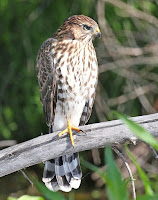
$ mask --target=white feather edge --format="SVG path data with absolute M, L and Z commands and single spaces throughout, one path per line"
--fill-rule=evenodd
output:
M 54 187 L 53 188 L 51 182 L 45 182 L 45 186 L 50 190 L 54 192 L 58 191 L 60 189 L 58 185 L 58 184 Z
M 52 178 L 42 178 L 42 181 L 45 183 L 51 182 Z
M 78 189 L 81 183 L 81 179 L 77 179 L 72 177 L 70 183 L 71 187 L 75 189 Z

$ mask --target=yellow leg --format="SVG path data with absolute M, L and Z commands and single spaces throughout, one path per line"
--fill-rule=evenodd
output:
M 58 134 L 60 138 L 63 134 L 64 134 L 68 132 L 69 133 L 72 146 L 74 146 L 74 142 L 72 132 L 72 130 L 74 130 L 78 132 L 81 132 L 81 130 L 73 126 L 72 125 L 68 119 L 67 124 L 67 128 Z

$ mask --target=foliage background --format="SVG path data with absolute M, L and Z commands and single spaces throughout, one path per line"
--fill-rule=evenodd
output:
M 158 25 L 158 0 L 110 0 L 99 1 L 93 0 L 25 0 L 0 0 L 0 31 L 1 35 L 0 40 L 0 111 L 0 140 L 14 140 L 21 142 L 28 140 L 48 131 L 43 114 L 42 108 L 39 97 L 39 93 L 35 67 L 36 56 L 42 42 L 52 35 L 64 20 L 71 15 L 78 14 L 82 14 L 87 15 L 99 22 L 102 34 L 102 39 L 94 41 L 96 49 L 99 65 L 99 80 L 94 108 L 89 123 L 104 121 L 112 119 L 109 114 L 111 109 L 117 110 L 131 116 L 137 116 L 157 112 L 158 108 L 158 92 L 157 88 L 158 84 Z M 0 179 L 0 196 L 4 199 L 11 194 L 17 197 L 23 194 L 39 195 L 39 193 L 35 188 L 31 188 L 29 184 L 19 172 Z M 80 189 L 74 192 L 75 199 L 95 199 L 100 199 L 104 193 L 102 190 L 103 183 L 96 174 L 91 172 L 83 167 L 83 171 L 86 177 L 82 181 Z M 155 176 L 158 170 L 155 166 L 155 161 L 151 159 L 151 155 L 145 145 L 140 144 L 133 149 L 133 153 L 140 163 L 145 169 L 149 176 Z M 103 154 L 101 150 L 95 150 L 80 154 L 87 160 L 93 162 L 100 166 L 105 165 L 102 161 Z M 41 181 L 43 164 L 26 169 L 26 170 Z M 126 170 L 118 158 L 117 163 L 121 169 L 124 178 L 127 176 Z M 143 193 L 142 184 L 138 181 L 137 187 L 140 193 Z M 133 173 L 136 173 L 136 168 L 131 164 Z

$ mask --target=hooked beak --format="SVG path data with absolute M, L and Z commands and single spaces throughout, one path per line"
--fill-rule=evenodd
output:
M 101 33 L 99 28 L 97 28 L 95 32 L 96 37 L 102 38 L 101 37 Z

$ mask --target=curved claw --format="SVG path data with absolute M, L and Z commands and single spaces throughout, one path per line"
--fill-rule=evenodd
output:
M 72 130 L 74 130 L 78 132 L 84 132 L 78 128 L 77 128 L 73 126 L 72 125 L 68 119 L 67 124 L 67 128 L 58 134 L 60 138 L 63 134 L 64 134 L 68 132 L 69 133 L 72 146 L 74 146 L 74 141 L 73 137 Z

